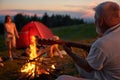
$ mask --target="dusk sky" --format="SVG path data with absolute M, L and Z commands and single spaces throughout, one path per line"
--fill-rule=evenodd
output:
M 46 12 L 50 15 L 53 14 L 68 14 L 73 17 L 80 18 L 93 18 L 94 13 L 93 8 L 98 4 L 105 1 L 113 1 L 118 3 L 119 4 L 120 4 L 120 0 L 0 0 L 0 15 L 4 16 L 5 15 L 9 14 L 9 15 L 13 16 L 18 13 L 22 13 L 24 14 L 31 15 L 38 14 L 36 15 L 41 16 Z

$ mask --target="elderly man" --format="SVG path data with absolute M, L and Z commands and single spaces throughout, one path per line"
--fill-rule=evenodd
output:
M 76 63 L 79 67 L 80 68 L 82 68 L 85 72 L 86 70 L 86 74 L 82 75 L 85 78 L 78 78 L 70 76 L 64 75 L 61 76 L 56 79 L 57 80 L 120 80 L 120 14 L 120 7 L 117 3 L 108 1 L 100 4 L 94 9 L 95 11 L 95 18 L 96 32 L 101 35 L 102 34 L 103 36 L 99 38 L 93 43 L 88 55 L 87 55 L 86 59 L 84 59 L 81 57 L 76 56 L 71 50 L 69 46 L 68 45 L 70 44 L 66 44 L 64 47 L 64 48 L 68 54 L 68 55 L 72 57 L 72 58 Z

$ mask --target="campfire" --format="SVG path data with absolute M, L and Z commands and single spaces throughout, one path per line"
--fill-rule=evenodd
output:
M 82 44 L 80 43 L 68 42 L 60 40 L 56 40 L 44 39 L 36 39 L 35 35 L 34 37 L 33 35 L 30 40 L 31 40 L 30 49 L 29 59 L 26 62 L 23 66 L 20 71 L 22 75 L 17 79 L 20 80 L 38 80 L 36 79 L 40 80 L 38 79 L 43 80 L 55 80 L 55 78 L 56 78 L 60 75 L 64 73 L 64 67 L 62 68 L 57 68 L 58 66 L 58 64 L 50 58 L 46 58 L 44 55 L 43 57 L 44 53 L 46 53 L 46 48 L 40 48 L 40 46 L 47 46 L 55 44 L 59 44 L 63 45 L 65 44 L 69 44 L 69 46 L 79 48 L 81 48 L 87 52 L 89 52 L 90 48 L 90 45 Z M 37 47 L 38 45 L 36 44 L 40 44 L 38 51 L 39 49 L 39 53 L 38 54 Z
M 36 40 L 35 36 L 32 36 L 31 39 L 30 50 L 29 59 L 27 61 L 22 67 L 20 71 L 21 72 L 21 76 L 17 79 L 20 80 L 29 80 L 27 79 L 32 80 L 37 80 L 35 79 L 40 78 L 40 80 L 55 80 L 52 78 L 55 78 L 62 73 L 61 70 L 62 69 L 57 69 L 56 67 L 56 63 L 51 60 L 51 58 L 47 58 L 41 55 L 38 55 L 37 52 L 36 44 Z M 45 53 L 44 51 L 42 54 Z

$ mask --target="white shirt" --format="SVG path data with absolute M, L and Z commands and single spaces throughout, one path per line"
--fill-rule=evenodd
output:
M 93 80 L 120 80 L 120 24 L 117 25 L 109 29 L 105 32 L 104 36 L 98 39 L 94 42 L 88 55 L 86 59 L 91 67 L 95 69 L 97 71 L 94 71 L 94 75 Z

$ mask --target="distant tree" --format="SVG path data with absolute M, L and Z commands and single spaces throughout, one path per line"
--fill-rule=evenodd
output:
M 18 31 L 20 31 L 23 26 L 27 23 L 31 21 L 37 21 L 41 22 L 49 27 L 53 28 L 53 27 L 68 26 L 72 25 L 83 24 L 84 22 L 84 20 L 82 19 L 71 18 L 69 15 L 55 15 L 53 14 L 50 18 L 49 15 L 45 12 L 43 16 L 44 17 L 39 18 L 36 13 L 34 16 L 23 15 L 22 13 L 18 13 L 18 14 L 14 16 L 14 20 L 17 26 Z
M 49 20 L 46 21 L 49 21 L 49 27 L 53 27 L 66 26 L 72 25 L 83 24 L 84 23 L 83 19 L 80 19 L 72 18 L 68 15 L 55 15 L 53 14 L 50 18 L 49 16 Z
M 50 18 L 50 25 L 48 26 L 52 27 L 56 26 L 56 21 L 54 13 Z
M 45 13 L 41 19 L 41 22 L 48 26 L 49 26 L 49 22 L 50 24 L 49 19 L 50 19 L 47 13 L 45 11 Z
M 36 15 L 38 14 L 33 14 L 35 15 L 31 17 L 30 21 L 40 21 L 40 18 Z
M 56 15 L 56 26 L 53 27 L 56 27 L 63 26 L 63 15 Z
M 49 22 L 51 23 L 50 27 L 55 27 L 62 26 L 62 15 L 54 15 L 54 14 L 50 17 L 50 21 Z
M 67 26 L 72 25 L 72 21 L 70 16 L 69 15 L 65 15 L 63 18 L 63 22 L 64 26 Z
M 73 18 L 75 19 L 72 19 L 73 24 L 84 24 L 84 20 L 83 19 L 79 19 Z
M 21 14 L 23 13 L 18 13 L 18 14 L 14 16 L 14 21 L 16 24 L 18 31 L 20 31 L 23 26 L 28 22 L 30 21 L 28 20 L 30 20 L 28 16 Z

